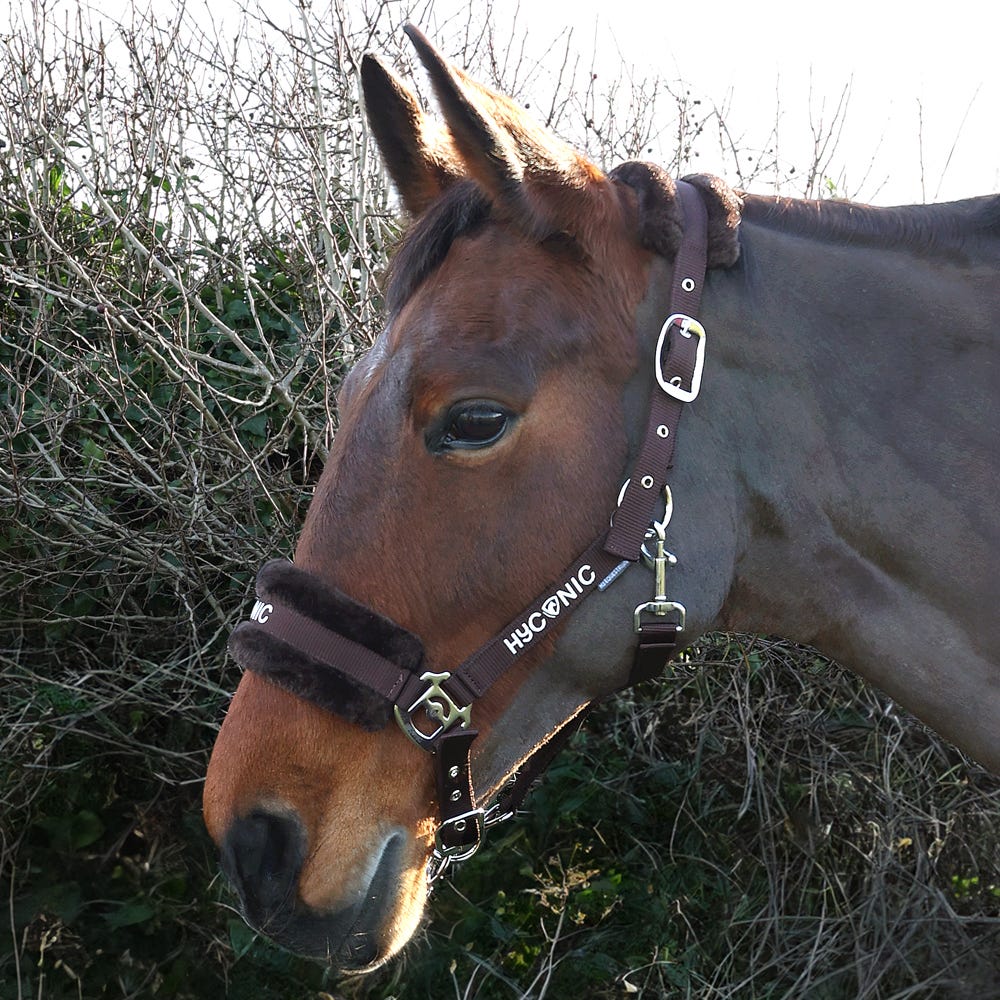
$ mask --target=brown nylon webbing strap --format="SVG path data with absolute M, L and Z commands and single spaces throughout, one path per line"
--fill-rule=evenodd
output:
M 647 528 L 654 518 L 672 460 L 677 430 L 684 403 L 665 392 L 657 385 L 653 389 L 645 435 L 627 487 L 606 543 L 607 551 L 620 559 L 637 561 Z M 707 267 L 707 210 L 698 190 L 686 182 L 677 181 L 677 190 L 684 213 L 684 236 L 674 267 L 670 301 L 670 313 L 697 316 Z M 669 352 L 663 362 L 664 382 L 676 378 L 682 388 L 690 388 L 696 365 L 697 341 L 695 337 L 672 336 L 669 343 Z
M 539 637 L 554 623 L 572 614 L 622 561 L 605 552 L 603 535 L 574 561 L 560 580 L 549 585 L 536 600 L 506 625 L 504 629 L 467 658 L 452 675 L 461 679 L 478 699 L 514 664 L 521 653 L 533 647 Z
M 320 663 L 331 665 L 339 672 L 393 702 L 401 692 L 410 673 L 366 646 L 351 640 L 287 606 L 268 598 L 266 614 L 252 620 L 256 626 Z
M 658 675 L 677 651 L 680 639 L 680 635 L 672 623 L 645 625 L 636 648 L 631 671 L 625 687 L 631 687 Z

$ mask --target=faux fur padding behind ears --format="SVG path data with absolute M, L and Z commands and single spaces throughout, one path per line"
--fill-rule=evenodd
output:
M 629 186 L 636 192 L 639 212 L 639 237 L 644 246 L 669 259 L 673 259 L 678 251 L 682 236 L 681 218 L 676 195 L 676 184 L 672 177 L 657 165 L 640 161 L 630 161 L 617 166 L 608 176 Z M 740 256 L 738 230 L 742 207 L 742 197 L 719 178 L 705 174 L 687 175 L 684 180 L 698 188 L 706 205 L 708 221 L 707 267 L 732 267 Z
M 229 651 L 241 666 L 259 674 L 290 692 L 371 732 L 383 728 L 392 716 L 392 705 L 387 700 L 338 671 L 335 665 L 318 661 L 269 633 L 254 621 L 244 621 L 238 625 L 229 641 Z M 423 648 L 418 638 L 393 622 L 329 586 L 318 578 L 283 560 L 275 560 L 264 565 L 258 574 L 256 588 L 259 599 L 287 606 L 347 638 L 365 646 L 408 671 L 419 671 L 423 658 Z

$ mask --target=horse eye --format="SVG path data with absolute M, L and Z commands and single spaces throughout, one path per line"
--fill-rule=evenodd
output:
M 505 434 L 512 420 L 512 414 L 497 403 L 488 401 L 473 401 L 456 404 L 448 413 L 441 432 L 428 442 L 434 450 L 462 449 L 473 449 L 486 447 L 495 443 Z

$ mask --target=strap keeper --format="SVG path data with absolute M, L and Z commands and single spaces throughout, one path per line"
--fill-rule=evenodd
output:
M 631 671 L 625 687 L 630 687 L 658 676 L 677 651 L 678 639 L 659 638 L 655 641 L 648 641 L 640 642 L 636 648 Z

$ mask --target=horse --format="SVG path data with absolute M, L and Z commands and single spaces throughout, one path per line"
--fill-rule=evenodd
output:
M 658 667 L 709 629 L 768 633 L 810 645 L 866 678 L 985 766 L 1000 772 L 1000 628 L 993 566 L 1000 555 L 1000 519 L 997 515 L 1000 293 L 1000 196 L 899 209 L 749 195 L 705 174 L 674 180 L 653 164 L 631 162 L 606 173 L 502 96 L 447 62 L 415 27 L 406 27 L 440 104 L 443 122 L 429 116 L 403 81 L 370 53 L 361 65 L 365 108 L 385 165 L 413 222 L 386 275 L 384 331 L 346 379 L 339 395 L 340 426 L 290 563 L 269 563 L 258 576 L 256 604 L 230 640 L 234 656 L 246 667 L 215 742 L 205 782 L 204 818 L 249 923 L 287 948 L 352 972 L 373 969 L 399 951 L 418 926 L 432 877 L 472 851 L 590 706 Z

